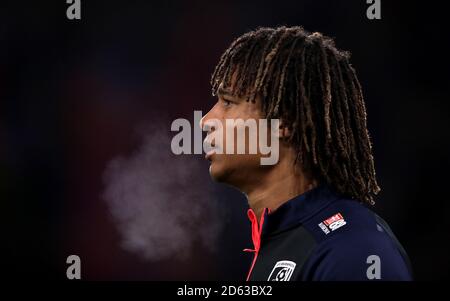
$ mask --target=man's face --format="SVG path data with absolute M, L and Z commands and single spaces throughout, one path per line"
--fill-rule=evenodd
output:
M 201 123 L 202 129 L 206 124 L 209 129 L 206 139 L 210 141 L 214 149 L 207 153 L 206 157 L 211 163 L 210 170 L 210 174 L 215 181 L 224 182 L 239 187 L 250 179 L 257 177 L 258 174 L 269 167 L 261 165 L 261 154 L 258 146 L 256 145 L 257 153 L 250 153 L 250 143 L 254 143 L 259 140 L 259 119 L 263 118 L 261 111 L 261 101 L 259 97 L 256 98 L 256 102 L 251 102 L 232 94 L 231 89 L 221 86 L 218 92 L 218 98 L 217 102 L 206 115 L 202 118 Z M 246 128 L 244 137 L 241 141 L 245 146 L 245 154 L 237 154 L 238 139 L 242 138 L 242 133 L 237 130 L 236 124 L 231 125 L 230 122 L 226 122 L 227 118 L 233 120 L 240 119 L 247 121 L 251 119 L 255 120 L 258 131 L 251 132 Z M 218 137 L 213 138 L 219 128 L 217 123 L 220 122 L 222 127 L 222 139 Z M 231 142 L 235 143 L 231 155 L 226 149 Z M 230 131 L 234 132 L 233 137 L 233 141 L 226 141 Z M 218 149 L 222 150 L 222 153 L 218 153 Z

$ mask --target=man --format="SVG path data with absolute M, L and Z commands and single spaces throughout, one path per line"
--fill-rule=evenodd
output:
M 349 54 L 336 49 L 332 40 L 317 32 L 310 34 L 300 27 L 281 27 L 277 28 L 263 28 L 247 33 L 235 40 L 222 56 L 212 76 L 212 94 L 218 96 L 218 102 L 202 119 L 201 126 L 208 129 L 207 141 L 218 128 L 217 123 L 230 119 L 279 119 L 279 161 L 273 165 L 262 165 L 260 159 L 265 155 L 248 153 L 248 136 L 245 155 L 216 152 L 230 142 L 225 139 L 211 139 L 212 149 L 205 157 L 211 162 L 210 173 L 214 180 L 235 186 L 246 195 L 249 205 L 248 216 L 252 224 L 253 250 L 254 258 L 246 280 L 411 280 L 411 273 L 407 255 L 385 222 L 365 206 L 374 204 L 374 197 L 380 190 L 376 180 L 371 145 L 366 125 L 366 112 L 360 84 L 354 69 L 349 62 Z M 224 131 L 236 131 L 233 127 L 224 127 Z

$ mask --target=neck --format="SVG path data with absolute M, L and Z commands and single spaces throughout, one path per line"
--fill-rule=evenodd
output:
M 264 208 L 268 208 L 272 211 L 274 211 L 280 206 L 291 199 L 317 186 L 317 182 L 314 180 L 306 176 L 304 172 L 293 166 L 292 161 L 283 164 L 281 162 L 268 173 L 265 174 L 264 178 L 259 180 L 258 184 L 251 188 L 246 189 L 245 193 L 247 197 L 249 205 L 252 209 L 259 220 L 263 212 Z

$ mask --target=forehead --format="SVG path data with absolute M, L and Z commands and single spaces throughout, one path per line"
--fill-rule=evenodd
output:
M 222 97 L 227 96 L 236 100 L 241 101 L 249 102 L 255 104 L 262 109 L 262 105 L 263 99 L 261 93 L 256 92 L 252 91 L 253 83 L 249 80 L 242 80 L 242 78 L 239 78 L 242 74 L 239 73 L 241 68 L 235 66 L 231 72 L 231 75 L 228 79 L 222 78 L 220 83 L 217 89 L 217 96 Z M 246 87 L 238 86 L 246 82 Z
M 232 96 L 234 95 L 232 87 L 226 87 L 221 83 L 218 88 L 217 94 L 220 96 Z
M 230 93 L 235 92 L 233 91 L 239 90 L 236 84 L 239 74 L 237 68 L 235 68 L 232 72 L 231 76 L 228 81 L 225 81 L 225 77 L 224 80 L 223 78 L 219 86 L 218 91 L 222 91 L 222 92 L 226 91 Z
M 244 89 L 240 86 L 237 86 L 238 78 L 238 70 L 234 70 L 232 74 L 228 81 L 225 81 L 225 79 L 223 79 L 218 88 L 217 91 L 218 96 L 227 96 L 242 99 L 248 100 L 252 98 L 251 95 L 250 88 L 248 87 Z

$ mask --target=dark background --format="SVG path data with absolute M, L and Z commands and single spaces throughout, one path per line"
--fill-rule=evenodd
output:
M 382 188 L 375 210 L 388 221 L 409 254 L 418 280 L 437 280 L 449 277 L 448 223 L 449 119 L 449 40 L 446 11 L 443 1 L 382 1 L 382 20 L 367 20 L 366 1 L 283 0 L 269 1 L 82 1 L 82 20 L 67 20 L 66 15 L 67 4 L 62 1 L 13 1 L 0 3 L 0 166 L 1 274 L 10 278 L 65 279 L 66 257 L 73 253 L 82 257 L 82 278 L 89 280 L 149 280 L 244 279 L 251 257 L 241 253 L 243 248 L 251 246 L 245 199 L 234 190 L 212 183 L 232 213 L 221 236 L 218 252 L 199 249 L 186 261 L 174 263 L 170 261 L 150 262 L 120 248 L 119 235 L 100 196 L 102 191 L 102 174 L 108 161 L 116 155 L 129 153 L 139 145 L 139 140 L 132 134 L 138 124 L 151 122 L 163 113 L 171 119 L 191 115 L 194 109 L 207 111 L 213 102 L 210 92 L 209 78 L 220 55 L 234 38 L 258 26 L 303 25 L 308 31 L 319 31 L 336 38 L 337 47 L 352 51 L 352 62 L 357 71 L 364 90 L 379 182 Z

